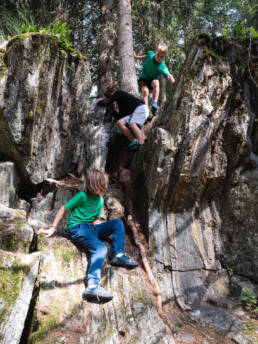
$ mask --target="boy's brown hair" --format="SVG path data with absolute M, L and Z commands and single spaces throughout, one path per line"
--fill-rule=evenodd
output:
M 165 43 L 162 42 L 158 44 L 157 47 L 157 52 L 159 50 L 164 53 L 167 53 L 168 47 Z
M 109 97 L 115 92 L 119 89 L 118 88 L 116 85 L 108 85 L 108 87 L 107 85 L 104 93 L 105 97 Z
M 97 193 L 95 192 L 105 192 L 108 186 L 109 180 L 107 173 L 101 171 L 96 169 L 90 169 L 86 172 L 84 182 L 84 190 L 86 193 L 92 195 Z

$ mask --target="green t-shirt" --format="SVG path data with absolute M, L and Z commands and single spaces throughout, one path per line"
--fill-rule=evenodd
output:
M 92 223 L 95 219 L 100 217 L 101 210 L 103 206 L 104 202 L 103 197 L 99 195 L 88 195 L 83 191 L 78 193 L 64 205 L 67 211 L 72 210 L 68 220 L 68 228 L 78 224 L 85 223 Z
M 152 80 L 157 79 L 160 74 L 162 74 L 165 78 L 170 74 L 168 69 L 164 61 L 162 61 L 159 63 L 154 60 L 155 52 L 153 51 L 148 51 L 145 57 L 145 62 L 143 68 L 143 70 L 139 78 L 141 79 Z

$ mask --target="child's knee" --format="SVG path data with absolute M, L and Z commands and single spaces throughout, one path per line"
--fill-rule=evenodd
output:
M 122 230 L 120 231 L 124 231 L 124 224 L 122 220 L 120 219 L 114 219 L 113 222 L 114 220 L 114 225 L 116 228 Z
M 143 96 L 148 96 L 149 95 L 149 91 L 148 87 L 142 87 L 142 91 L 141 89 Z
M 104 260 L 107 254 L 108 250 L 105 244 L 103 243 L 98 247 L 97 252 L 98 256 L 103 258 Z
M 122 128 L 125 124 L 125 121 L 122 119 L 121 119 L 117 121 L 116 124 L 118 128 Z
M 130 128 L 134 128 L 136 124 L 135 122 L 130 122 L 129 124 Z M 120 220 L 119 218 L 118 220 Z
M 158 87 L 159 87 L 159 80 L 155 80 L 157 79 L 151 81 L 153 82 L 151 84 L 153 88 Z

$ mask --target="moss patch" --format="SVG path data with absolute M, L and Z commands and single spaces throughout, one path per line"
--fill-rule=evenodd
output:
M 26 273 L 27 267 L 19 263 L 18 258 L 10 256 L 8 259 L 9 263 L 12 258 L 11 266 L 6 267 L 5 256 L 0 252 L 0 281 L 1 286 L 0 291 L 0 299 L 4 300 L 4 305 L 0 312 L 0 322 L 3 322 L 6 318 L 15 302 L 19 294 L 20 290 L 22 277 L 25 271 Z
M 72 260 L 76 260 L 76 252 L 72 250 L 70 250 L 66 248 L 57 248 L 55 252 L 56 257 L 60 259 L 62 262 L 62 267 L 69 267 L 71 259 Z
M 6 67 L 2 66 L 0 66 L 0 80 L 4 77 L 8 75 L 8 71 Z
M 25 242 L 21 240 L 19 234 L 18 234 L 20 230 L 25 224 L 26 219 L 18 217 L 8 222 L 8 226 L 12 226 L 14 227 L 14 231 L 10 233 L 3 236 L 1 242 L 0 247 L 9 251 L 13 251 L 14 252 L 19 250 L 20 251 L 25 251 L 27 250 L 28 242 Z M 18 212 L 17 214 L 18 216 L 23 215 L 24 215 L 24 211 L 20 211 L 20 215 Z
M 30 344 L 51 344 L 51 339 L 46 338 L 48 334 L 59 326 L 61 322 L 61 316 L 63 318 L 69 314 L 70 317 L 78 311 L 78 305 L 71 305 L 72 300 L 66 299 L 65 303 L 70 303 L 70 308 L 69 306 L 65 312 L 64 307 L 63 300 L 59 300 L 51 304 L 49 313 L 42 316 L 39 321 L 36 331 L 32 333 L 29 339 Z M 56 344 L 56 338 L 55 341 Z
M 50 331 L 55 328 L 56 328 L 59 322 L 59 318 L 62 311 L 62 310 L 58 308 L 55 304 L 52 304 L 50 309 L 50 313 L 41 317 L 39 324 L 38 330 L 32 334 L 30 338 L 30 342 L 33 344 L 35 343 L 39 344 L 44 343 L 44 339 L 49 332 Z
M 256 339 L 256 343 L 258 343 L 258 323 L 254 321 L 252 321 L 245 323 L 246 327 L 246 328 L 243 332 L 243 334 L 257 338 Z
M 224 56 L 219 55 L 214 52 L 214 51 L 209 49 L 205 46 L 203 46 L 203 50 L 206 51 L 207 55 L 208 54 L 214 58 L 220 60 L 228 61 L 228 59 Z

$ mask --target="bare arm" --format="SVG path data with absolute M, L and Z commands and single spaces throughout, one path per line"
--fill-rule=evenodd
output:
M 145 55 L 141 56 L 136 55 L 135 51 L 134 53 L 134 58 L 136 59 L 145 60 Z
M 173 76 L 171 75 L 173 74 L 169 74 L 167 77 L 167 79 L 172 85 L 175 81 L 175 80 Z
M 60 222 L 64 215 L 66 211 L 66 210 L 65 206 L 62 206 L 57 213 L 54 220 L 52 224 L 49 228 L 50 229 L 40 229 L 37 234 L 39 234 L 38 235 L 42 233 L 46 234 L 46 237 L 49 237 L 53 235 L 56 230 L 56 228 L 59 222 Z
M 100 224 L 103 222 L 99 219 L 95 219 L 93 222 L 94 225 Z

